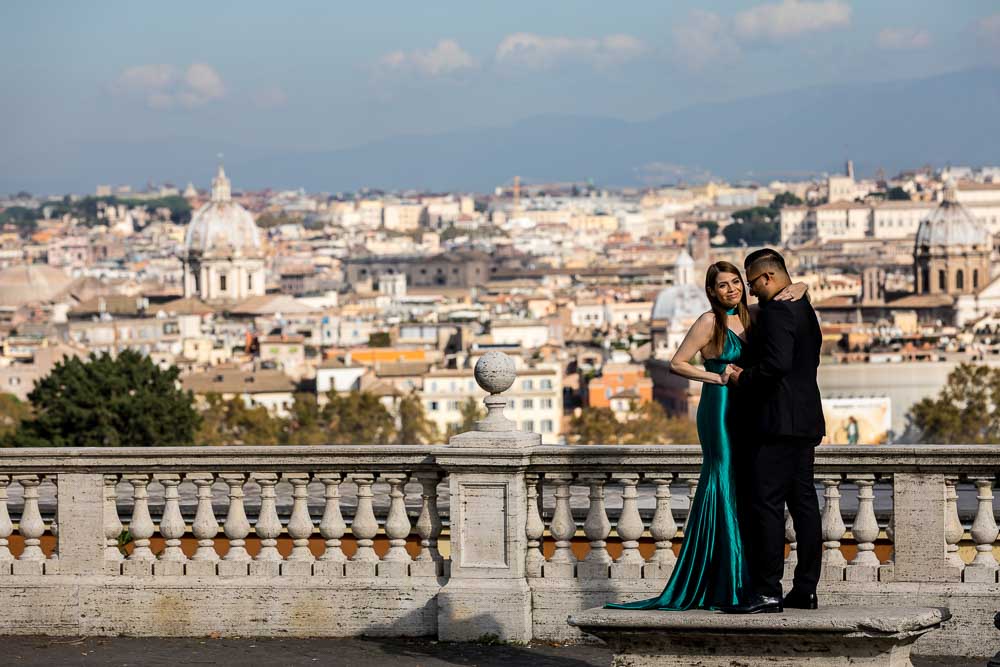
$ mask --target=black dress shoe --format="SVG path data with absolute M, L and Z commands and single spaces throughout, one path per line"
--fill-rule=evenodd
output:
M 782 600 L 778 597 L 755 595 L 746 602 L 742 604 L 730 607 L 724 607 L 720 609 L 725 613 L 734 614 L 783 613 Z
M 784 597 L 783 604 L 784 608 L 790 608 L 812 610 L 816 610 L 818 607 L 817 597 L 815 593 L 801 593 L 793 589 Z

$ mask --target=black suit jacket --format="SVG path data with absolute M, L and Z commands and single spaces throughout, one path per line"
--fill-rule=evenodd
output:
M 793 301 L 772 301 L 761 304 L 757 320 L 750 333 L 749 348 L 743 360 L 746 365 L 738 381 L 738 413 L 744 427 L 765 440 L 799 442 L 815 445 L 824 437 L 826 430 L 817 378 L 822 338 L 816 313 L 807 300 Z

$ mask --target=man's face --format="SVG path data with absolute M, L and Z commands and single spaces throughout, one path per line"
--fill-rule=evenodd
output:
M 761 301 L 767 301 L 774 295 L 774 274 L 764 270 L 755 270 L 751 269 L 748 273 L 747 280 L 747 285 L 751 294 Z

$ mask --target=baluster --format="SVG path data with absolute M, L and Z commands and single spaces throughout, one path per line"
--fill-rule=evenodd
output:
M 293 508 L 287 527 L 287 531 L 293 542 L 293 547 L 286 564 L 291 563 L 311 563 L 316 559 L 309 548 L 309 539 L 313 531 L 313 525 L 308 508 L 308 494 L 309 474 L 287 474 L 283 477 L 292 485 Z M 288 566 L 282 570 L 299 574 L 311 574 L 311 566 Z
M 118 545 L 118 540 L 124 528 L 119 516 L 117 508 L 117 487 L 119 476 L 115 474 L 107 474 L 103 476 L 104 484 L 104 524 L 105 546 L 105 561 L 109 562 L 108 569 L 109 573 L 120 573 L 120 568 L 118 562 L 124 558 Z
M 133 549 L 122 565 L 123 574 L 134 576 L 147 576 L 153 573 L 153 562 L 157 559 L 150 548 L 150 539 L 155 531 L 155 526 L 149 514 L 148 485 L 151 477 L 146 474 L 131 474 L 124 477 L 132 487 L 133 502 L 132 513 L 129 521 L 128 532 L 132 540 Z
M 9 574 L 11 567 L 11 563 L 14 559 L 9 547 L 9 539 L 13 532 L 13 524 L 10 518 L 8 508 L 8 486 L 10 482 L 10 477 L 6 475 L 0 475 L 0 573 Z
M 858 502 L 857 511 L 852 528 L 852 532 L 857 545 L 857 554 L 846 569 L 846 580 L 851 581 L 877 581 L 879 561 L 874 552 L 875 541 L 880 533 L 874 511 L 874 475 L 858 475 L 852 476 L 852 481 L 856 484 L 858 491 L 857 496 Z
M 281 571 L 279 567 L 282 557 L 277 548 L 277 539 L 281 532 L 281 526 L 276 507 L 276 493 L 277 475 L 270 473 L 255 473 L 252 478 L 259 485 L 261 502 L 259 514 L 254 527 L 255 534 L 260 538 L 261 546 L 260 550 L 250 565 L 250 575 L 276 576 Z
M 964 580 L 970 582 L 981 582 L 992 583 L 996 582 L 998 565 L 997 561 L 993 554 L 993 546 L 998 536 L 998 529 L 993 510 L 993 488 L 994 480 L 992 476 L 970 476 L 970 480 L 976 485 L 978 505 L 976 515 L 970 533 L 976 545 L 976 555 L 972 562 L 966 566 Z
M 840 550 L 841 540 L 847 530 L 841 514 L 840 501 L 841 495 L 839 487 L 842 481 L 838 478 L 825 478 L 821 480 L 825 488 L 824 493 L 824 504 L 821 517 L 824 551 L 822 555 L 823 570 L 822 575 L 824 579 L 843 581 L 846 568 L 846 560 Z
M 58 475 L 47 475 L 45 478 L 52 484 L 56 509 L 53 519 L 50 525 L 49 531 L 55 541 L 55 545 L 52 553 L 49 557 L 49 560 L 58 560 L 60 556 L 59 553 L 59 544 L 58 509 L 59 497 L 58 479 Z M 47 573 L 52 565 L 51 563 L 45 566 Z M 56 568 L 52 568 L 52 572 L 58 572 Z
M 412 560 L 406 549 L 406 539 L 410 533 L 411 525 L 406 512 L 404 487 L 408 477 L 403 473 L 387 473 L 380 477 L 390 485 L 390 504 L 385 524 L 385 532 L 389 542 L 389 548 L 378 567 L 379 576 L 398 577 L 408 576 L 408 565 Z
M 19 531 L 24 540 L 24 548 L 20 557 L 20 561 L 44 561 L 45 557 L 40 545 L 40 539 L 44 533 L 46 526 L 40 514 L 38 503 L 40 479 L 37 475 L 24 475 L 16 478 L 23 490 L 23 506 L 21 519 L 19 523 Z
M 218 574 L 226 576 L 248 575 L 251 557 L 246 548 L 246 540 L 251 530 L 251 526 L 245 512 L 244 497 L 245 499 L 244 487 L 246 475 L 238 473 L 228 473 L 220 476 L 227 485 L 229 502 L 225 521 L 223 525 L 223 530 L 229 544 L 228 550 L 218 565 Z
M 571 548 L 572 539 L 576 531 L 576 525 L 571 513 L 570 500 L 571 495 L 570 486 L 573 480 L 573 473 L 555 473 L 546 477 L 552 480 L 555 486 L 555 505 L 550 525 L 550 533 L 555 541 L 555 551 L 544 567 L 545 577 L 570 578 L 574 576 L 577 559 Z
M 545 561 L 541 546 L 544 533 L 544 527 L 539 508 L 539 487 L 542 476 L 538 473 L 525 473 L 527 512 L 525 530 L 527 542 L 527 548 L 525 564 L 527 577 L 541 577 L 543 565 Z
M 699 479 L 698 474 L 685 473 L 678 476 L 680 480 L 684 481 L 688 488 L 687 501 L 687 511 L 684 522 L 683 528 L 684 540 L 688 534 L 687 525 L 691 515 L 691 509 L 694 505 L 698 487 Z
M 442 529 L 442 524 L 437 503 L 437 490 L 440 480 L 440 474 L 436 472 L 422 472 L 415 475 L 421 486 L 421 496 L 422 502 L 421 511 L 415 526 L 417 533 L 421 537 L 420 552 L 410 567 L 411 575 L 418 576 L 440 576 L 443 571 L 443 560 L 438 549 L 438 539 Z
M 959 570 L 964 569 L 965 563 L 958 554 L 959 544 L 964 534 L 964 529 L 959 516 L 957 504 L 958 497 L 957 488 L 958 478 L 949 476 L 945 478 L 946 491 L 945 500 L 945 536 L 947 560 L 951 566 Z
M 891 545 L 891 550 L 888 559 L 879 566 L 879 582 L 889 582 L 894 580 L 894 565 L 895 553 L 894 532 L 895 510 L 895 489 L 894 478 L 891 474 L 884 478 L 890 482 L 890 495 L 892 502 L 892 506 L 885 530 L 886 536 Z
M 789 551 L 784 563 L 784 578 L 794 578 L 794 571 L 798 561 L 797 550 L 797 540 L 793 522 L 790 511 L 786 507 L 785 512 L 785 522 L 784 526 L 785 534 L 785 538 L 789 545 Z
M 357 549 L 351 559 L 347 562 L 345 570 L 348 576 L 361 577 L 370 577 L 376 575 L 376 564 L 379 558 L 373 547 L 374 539 L 378 531 L 378 525 L 374 514 L 372 502 L 373 494 L 372 487 L 375 480 L 371 474 L 352 474 L 351 478 L 357 486 L 357 505 L 352 526 L 352 531 L 357 541 Z
M 608 475 L 601 473 L 580 475 L 580 481 L 589 485 L 589 508 L 584 524 L 584 532 L 589 542 L 590 548 L 582 563 L 578 567 L 578 577 L 583 578 L 607 578 L 609 574 L 609 565 L 613 561 L 607 550 L 607 539 L 611 530 L 611 524 L 607 515 L 605 500 L 605 486 Z
M 153 476 L 164 488 L 164 507 L 159 528 L 161 536 L 165 539 L 165 546 L 153 568 L 155 574 L 183 575 L 184 570 L 183 564 L 188 560 L 181 548 L 181 539 L 186 531 L 186 525 L 180 511 L 179 494 L 180 476 L 175 474 Z
M 343 518 L 340 506 L 340 491 L 339 487 L 343 477 L 341 473 L 320 473 L 315 478 L 324 484 L 325 507 L 323 516 L 319 525 L 320 534 L 325 540 L 325 549 L 314 568 L 316 574 L 343 576 L 343 562 L 347 560 L 342 548 L 342 538 L 346 532 L 346 525 Z
M 197 507 L 195 518 L 192 525 L 192 531 L 198 542 L 198 547 L 190 560 L 196 565 L 189 565 L 185 570 L 190 574 L 207 575 L 216 573 L 215 562 L 220 559 L 214 547 L 214 539 L 219 531 L 219 525 L 214 513 L 212 505 L 213 493 L 212 489 L 215 479 L 214 475 L 210 473 L 199 473 L 186 475 L 196 485 Z
M 644 561 L 638 547 L 643 531 L 643 525 L 637 504 L 637 487 L 639 480 L 639 474 L 622 474 L 613 476 L 622 484 L 622 508 L 616 528 L 617 533 L 622 542 L 622 555 L 611 565 L 611 578 L 620 578 L 637 579 L 641 577 L 641 572 Z
M 652 563 L 656 564 L 659 569 L 657 576 L 662 577 L 668 576 L 676 562 L 676 557 L 673 551 L 673 540 L 677 532 L 677 525 L 672 513 L 671 502 L 672 497 L 670 486 L 674 476 L 670 473 L 657 473 L 646 476 L 655 484 L 656 507 L 649 532 L 655 541 L 656 550 L 651 558 Z

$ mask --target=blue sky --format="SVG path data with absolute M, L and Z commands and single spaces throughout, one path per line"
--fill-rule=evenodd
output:
M 218 150 L 245 147 L 320 150 L 346 147 L 401 134 L 430 134 L 457 128 L 506 125 L 522 118 L 551 113 L 642 119 L 694 104 L 823 84 L 915 78 L 959 69 L 1000 65 L 1000 4 L 986 0 L 949 2 L 816 0 L 591 2 L 587 1 L 371 3 L 313 2 L 39 2 L 4 3 L 0 11 L 0 140 L 7 165 L 0 172 L 0 189 L 77 187 L 89 191 L 123 152 L 94 150 L 101 145 L 163 146 L 175 142 L 203 147 L 204 155 L 192 156 L 193 174 L 174 174 L 176 180 L 206 182 Z M 59 165 L 86 162 L 89 173 L 60 174 Z

